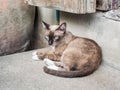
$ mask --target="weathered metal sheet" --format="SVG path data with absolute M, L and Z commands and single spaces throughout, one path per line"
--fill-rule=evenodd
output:
M 99 10 L 108 11 L 106 10 L 117 9 L 120 5 L 120 0 L 97 0 L 97 9 Z
M 29 3 L 27 4 L 32 5 L 42 7 L 54 8 L 55 9 L 67 12 L 80 14 L 91 13 L 97 12 L 96 11 L 96 0 L 25 0 L 25 3 Z

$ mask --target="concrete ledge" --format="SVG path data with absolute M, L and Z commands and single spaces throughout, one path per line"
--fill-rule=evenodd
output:
M 119 90 L 120 88 L 120 72 L 119 70 L 114 68 L 103 62 L 99 69 L 97 71 L 90 75 L 85 77 L 79 78 L 65 78 L 53 76 L 48 74 L 44 73 L 42 68 L 44 65 L 45 64 L 41 61 L 33 61 L 31 57 L 32 57 L 32 51 L 28 52 L 22 53 L 17 54 L 0 57 L 0 90 Z

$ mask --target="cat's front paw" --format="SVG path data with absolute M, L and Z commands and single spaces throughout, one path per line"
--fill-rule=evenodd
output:
M 35 51 L 35 52 L 32 53 L 32 59 L 37 61 L 38 60 L 43 60 L 45 55 L 44 53 Z
M 32 56 L 37 55 L 37 51 L 34 51 L 32 54 Z
M 36 51 L 32 53 L 32 59 L 37 61 L 40 60 L 37 54 L 37 51 Z
M 45 57 L 44 62 L 47 66 L 54 65 L 56 65 L 53 63 L 55 62 L 47 58 L 46 59 Z

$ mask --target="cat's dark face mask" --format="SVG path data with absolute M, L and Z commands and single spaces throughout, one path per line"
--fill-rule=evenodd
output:
M 43 25 L 46 30 L 45 36 L 46 34 L 45 38 L 48 42 L 49 45 L 51 45 L 55 44 L 56 46 L 57 42 L 58 44 L 61 39 L 62 41 L 62 37 L 63 38 L 66 31 L 66 23 L 62 23 L 61 25 L 57 25 L 57 27 L 51 28 L 51 25 L 47 24 L 48 23 L 43 22 Z
M 49 45 L 51 45 L 55 42 L 59 42 L 60 38 L 60 36 L 45 36 L 46 41 L 47 40 Z
M 48 44 L 51 45 L 52 45 L 54 41 L 53 42 L 53 38 L 49 36 Z

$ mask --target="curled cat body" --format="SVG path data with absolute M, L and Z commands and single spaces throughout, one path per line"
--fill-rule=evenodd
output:
M 41 51 L 37 51 L 36 56 L 40 59 L 44 59 L 46 66 L 44 66 L 44 70 L 46 73 L 58 76 L 65 77 L 79 77 L 88 75 L 92 73 L 98 68 L 101 63 L 102 59 L 102 52 L 100 46 L 93 40 L 87 38 L 79 37 L 74 35 L 70 32 L 66 30 L 66 23 L 63 23 L 59 25 L 50 25 L 45 22 L 43 22 L 43 25 L 46 31 L 45 33 L 45 37 L 48 42 L 49 45 L 53 47 L 52 48 L 51 50 Z

